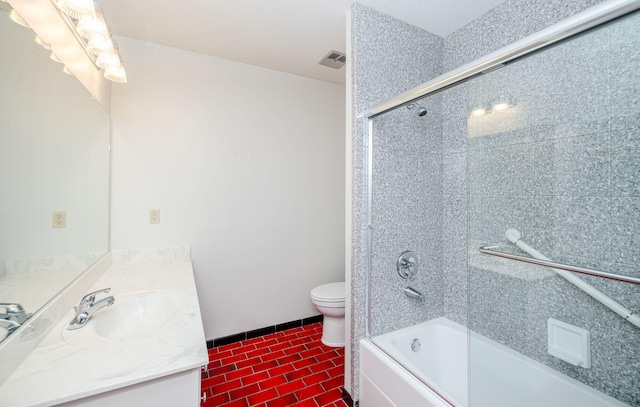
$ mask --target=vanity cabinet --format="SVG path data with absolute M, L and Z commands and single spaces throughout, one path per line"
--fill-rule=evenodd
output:
M 66 327 L 75 315 L 71 305 L 62 307 L 64 314 L 56 323 L 50 323 L 50 331 L 0 386 L 0 406 L 5 407 L 38 407 L 61 406 L 112 407 L 144 406 L 165 407 L 198 407 L 200 403 L 201 366 L 208 364 L 208 355 L 188 246 L 174 249 L 153 249 L 111 252 L 105 257 L 106 267 L 94 281 L 93 285 L 85 287 L 79 293 L 73 286 L 73 296 L 66 292 L 57 301 L 69 302 L 64 298 L 70 296 L 74 303 L 86 293 L 108 288 L 115 299 L 114 305 L 97 310 L 83 328 L 69 331 Z M 37 322 L 42 316 L 29 319 Z
M 138 407 L 143 406 L 166 407 L 198 407 L 200 403 L 200 396 L 201 370 L 199 368 L 162 377 L 137 384 L 117 389 L 75 401 L 59 404 L 60 407 Z

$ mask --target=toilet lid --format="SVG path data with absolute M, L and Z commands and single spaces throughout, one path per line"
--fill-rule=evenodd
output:
M 326 302 L 344 302 L 345 298 L 345 282 L 336 282 L 322 285 L 315 288 L 311 291 L 311 295 L 312 299 L 318 300 Z

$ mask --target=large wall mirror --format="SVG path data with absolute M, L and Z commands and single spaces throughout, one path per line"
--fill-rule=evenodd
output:
M 63 72 L 63 66 L 51 59 L 49 51 L 35 41 L 35 32 L 11 21 L 9 15 L 11 8 L 7 3 L 0 2 L 0 48 L 3 52 L 0 73 L 0 304 L 20 304 L 26 318 L 38 310 L 108 250 L 110 116 L 104 109 L 74 77 Z M 0 340 L 19 327 L 6 319 L 21 320 L 4 305 L 0 305 Z M 63 212 L 65 216 L 54 217 L 54 212 Z

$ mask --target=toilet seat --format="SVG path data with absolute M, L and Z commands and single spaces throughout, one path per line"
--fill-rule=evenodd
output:
M 315 288 L 311 291 L 311 296 L 312 300 L 325 303 L 337 303 L 345 301 L 345 282 L 336 282 L 322 285 Z

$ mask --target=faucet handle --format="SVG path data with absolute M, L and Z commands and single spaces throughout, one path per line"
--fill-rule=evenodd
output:
M 107 293 L 111 290 L 110 286 L 109 288 L 101 289 L 85 295 L 81 300 L 80 303 L 83 304 L 90 303 L 91 305 L 94 301 L 97 294 L 103 293 Z
M 7 319 L 0 319 L 0 326 L 1 326 L 7 329 L 9 333 L 11 333 L 21 325 L 17 322 L 13 320 Z
M 0 303 L 0 307 L 1 307 L 5 308 L 6 312 L 6 314 L 21 314 L 25 313 L 25 311 L 23 307 L 19 304 L 15 303 Z

